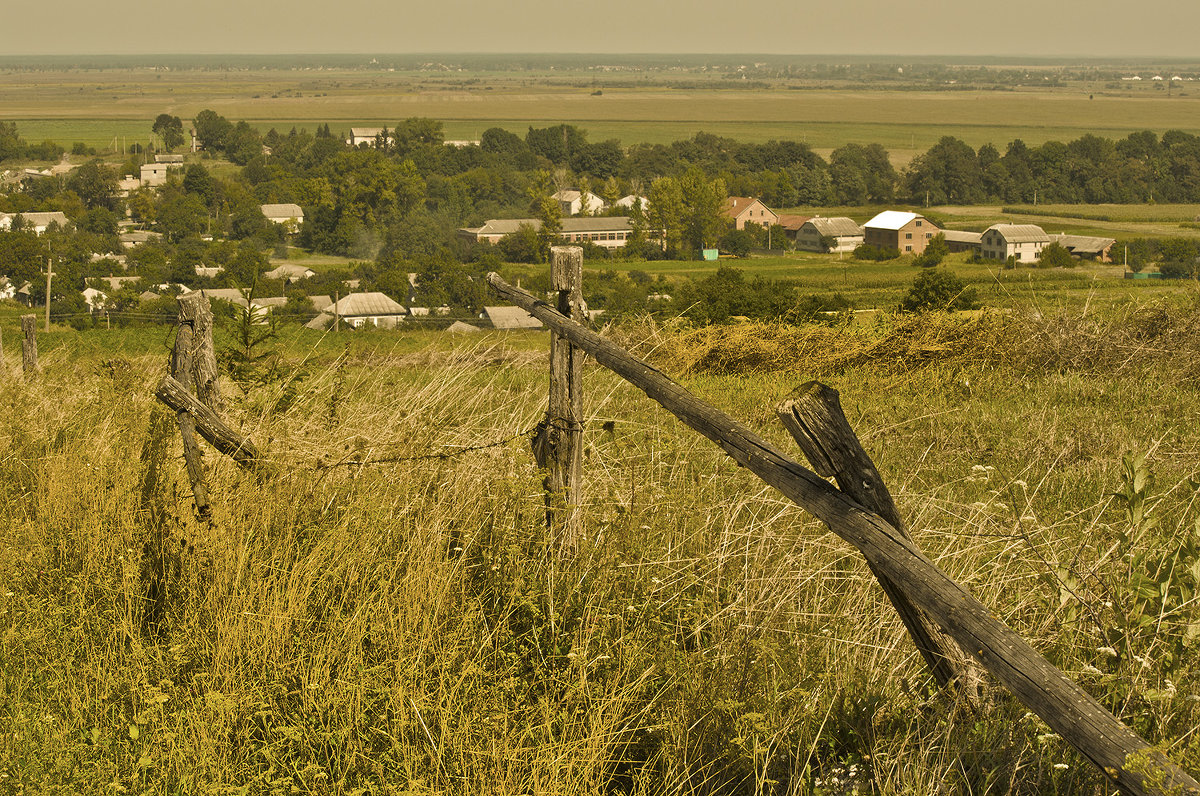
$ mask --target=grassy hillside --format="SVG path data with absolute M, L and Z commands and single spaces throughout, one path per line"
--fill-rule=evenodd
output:
M 546 333 L 454 337 L 430 332 L 334 334 L 289 330 L 278 346 L 288 381 L 237 389 L 226 380 L 227 417 L 266 450 L 268 472 L 251 477 L 211 451 L 206 457 L 216 515 L 210 528 L 194 520 L 174 422 L 150 396 L 166 365 L 168 340 L 160 327 L 43 335 L 43 374 L 0 380 L 0 517 L 8 531 L 1 549 L 0 770 L 11 792 L 645 794 L 654 793 L 1105 793 L 1101 779 L 1039 721 L 999 692 L 981 715 L 968 715 L 932 691 L 920 658 L 857 553 L 633 389 L 594 364 L 585 369 L 585 547 L 575 560 L 560 560 L 545 531 L 540 477 L 523 438 L 545 409 Z M 816 376 L 840 390 L 847 415 L 882 470 L 920 547 L 1069 674 L 1193 772 L 1200 770 L 1200 698 L 1195 572 L 1200 303 L 1179 289 L 1170 296 L 1095 309 L 883 320 L 862 328 L 745 326 L 673 331 L 643 324 L 611 331 L 694 391 L 792 450 L 771 409 L 799 383 Z M 1112 496 L 1135 485 L 1121 457 L 1139 453 L 1155 480 L 1140 492 L 1153 524 Z M 12 308 L 0 319 L 10 368 L 15 354 Z M 1166 586 L 1149 598 L 1140 577 Z

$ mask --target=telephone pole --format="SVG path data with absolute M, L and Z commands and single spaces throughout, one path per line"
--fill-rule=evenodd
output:
M 47 261 L 46 284 L 45 309 L 45 320 L 44 331 L 48 333 L 50 330 L 50 310 L 51 280 L 53 275 L 52 266 L 52 258 L 48 256 Z

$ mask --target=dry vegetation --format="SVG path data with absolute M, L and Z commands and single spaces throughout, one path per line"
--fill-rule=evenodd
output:
M 0 517 L 8 531 L 0 550 L 0 792 L 598 794 L 1105 793 L 1101 780 L 1037 720 L 999 693 L 984 715 L 969 715 L 932 692 L 920 659 L 856 553 L 611 374 L 590 366 L 586 374 L 586 548 L 575 562 L 558 561 L 543 529 L 541 482 L 523 438 L 545 408 L 545 336 L 533 334 L 452 343 L 428 333 L 405 339 L 357 334 L 345 349 L 294 337 L 284 353 L 307 374 L 284 410 L 278 386 L 236 396 L 228 412 L 270 455 L 269 473 L 256 478 L 209 454 L 215 520 L 210 528 L 194 522 L 174 424 L 150 395 L 167 362 L 160 335 L 116 354 L 82 347 L 53 356 L 41 377 L 0 383 Z M 1091 315 L 893 318 L 869 328 L 738 326 L 676 332 L 642 325 L 612 331 L 706 398 L 782 440 L 770 410 L 795 384 L 817 375 L 841 390 L 848 415 L 890 483 L 921 547 L 1055 662 L 1192 772 L 1200 768 L 1200 679 L 1197 675 L 1197 546 L 1199 304 L 1190 297 Z M 1155 487 L 1122 472 L 1125 452 L 1145 454 Z M 1139 597 L 1145 574 L 1177 601 Z M 435 455 L 497 440 L 497 446 L 443 459 Z

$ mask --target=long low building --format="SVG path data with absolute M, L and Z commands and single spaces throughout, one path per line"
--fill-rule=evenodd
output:
M 807 220 L 798 228 L 795 239 L 797 248 L 805 251 L 822 252 L 851 252 L 864 241 L 863 227 L 847 217 L 815 217 Z
M 625 246 L 633 229 L 630 218 L 622 216 L 606 217 L 568 217 L 561 220 L 562 227 L 559 237 L 564 243 L 575 243 L 589 242 L 607 248 L 619 248 Z M 541 220 L 531 219 L 513 219 L 489 220 L 479 227 L 458 229 L 458 236 L 471 242 L 496 243 L 506 236 L 518 232 L 522 226 L 530 226 L 536 231 L 541 229 Z
M 1115 239 L 1109 238 L 1075 235 L 1050 233 L 1049 237 L 1051 241 L 1057 243 L 1065 248 L 1075 257 L 1103 262 L 1111 262 L 1111 250 L 1115 243 Z

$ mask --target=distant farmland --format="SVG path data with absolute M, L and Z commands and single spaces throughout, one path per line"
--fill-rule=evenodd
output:
M 1111 92 L 1083 85 L 1047 89 L 911 91 L 883 90 L 669 88 L 662 85 L 609 87 L 564 75 L 551 78 L 518 73 L 479 73 L 450 80 L 421 73 L 344 71 L 300 72 L 285 70 L 156 73 L 145 70 L 113 69 L 84 71 L 0 73 L 0 120 L 17 122 L 21 135 L 28 141 L 54 140 L 67 145 L 79 141 L 100 149 L 148 138 L 151 120 L 162 111 L 188 118 L 207 107 L 233 120 L 247 120 L 261 129 L 311 128 L 326 121 L 338 132 L 355 125 L 379 125 L 418 115 L 442 120 L 448 138 L 474 138 L 493 125 L 522 133 L 529 127 L 569 122 L 584 128 L 592 141 L 615 138 L 626 144 L 671 142 L 704 131 L 745 141 L 800 140 L 822 153 L 846 143 L 881 143 L 903 164 L 945 135 L 955 135 L 975 147 L 991 142 L 1001 148 L 1017 137 L 1034 146 L 1049 140 L 1070 140 L 1089 133 L 1118 139 L 1133 131 L 1178 129 L 1200 134 L 1200 95 L 1149 91 Z

